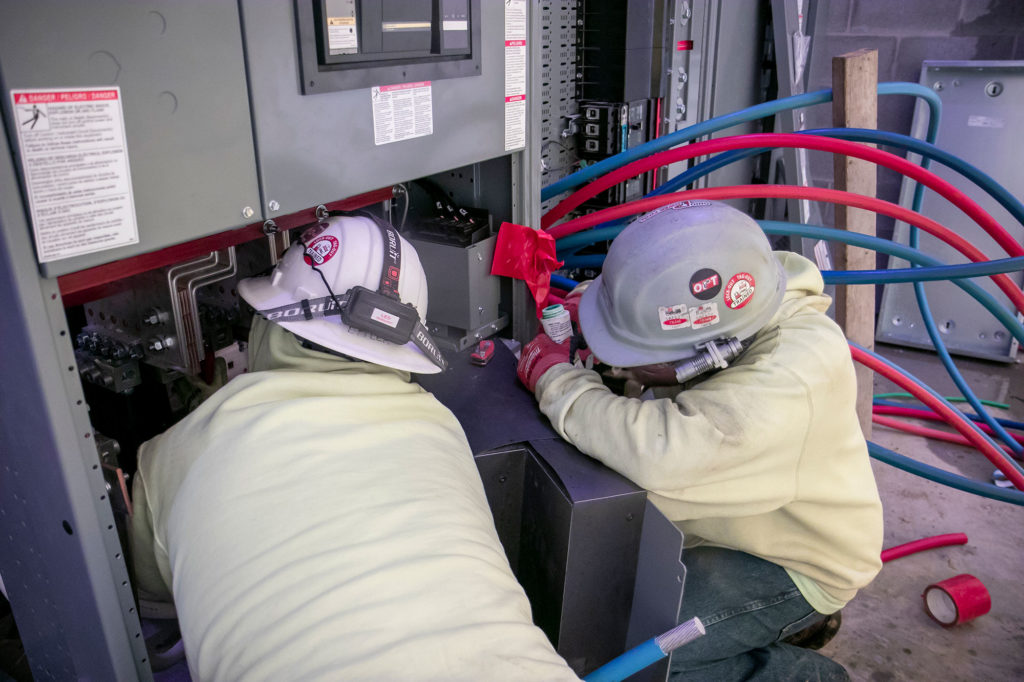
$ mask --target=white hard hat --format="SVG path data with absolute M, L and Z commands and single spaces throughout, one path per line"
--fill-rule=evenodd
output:
M 245 279 L 239 283 L 238 292 L 260 314 L 298 336 L 331 350 L 377 364 L 417 373 L 436 373 L 444 369 L 444 360 L 423 325 L 427 312 L 427 281 L 415 248 L 391 227 L 364 216 L 329 217 L 306 229 L 297 243 L 288 250 L 270 276 Z M 360 302 L 358 312 L 354 304 Z
M 580 328 L 592 352 L 604 363 L 622 368 L 681 360 L 695 355 L 698 346 L 719 339 L 737 338 L 743 341 L 761 329 L 777 311 L 785 290 L 785 273 L 773 255 L 768 240 L 754 220 L 726 204 L 707 201 L 682 201 L 658 209 L 636 219 L 612 242 L 601 274 L 583 294 L 579 306 Z

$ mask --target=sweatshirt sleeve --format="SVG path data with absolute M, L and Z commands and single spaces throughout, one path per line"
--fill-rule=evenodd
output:
M 793 499 L 796 491 L 796 469 L 808 429 L 810 408 L 804 386 L 790 377 L 771 376 L 777 369 L 736 365 L 671 398 L 640 400 L 616 395 L 603 385 L 598 373 L 565 365 L 555 366 L 540 379 L 537 392 L 541 410 L 549 417 L 558 433 L 583 451 L 647 490 L 680 503 L 687 518 L 738 516 L 762 513 L 776 509 Z

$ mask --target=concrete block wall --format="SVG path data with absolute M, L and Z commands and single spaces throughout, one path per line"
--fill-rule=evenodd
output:
M 815 38 L 808 76 L 808 91 L 831 87 L 831 57 L 862 48 L 875 48 L 879 54 L 879 81 L 919 81 L 922 60 L 1024 60 L 1024 0 L 822 0 L 827 6 L 825 33 Z M 878 108 L 880 129 L 909 134 L 914 108 L 912 98 L 891 96 L 880 99 Z M 817 186 L 831 187 L 833 180 L 831 155 L 811 152 L 810 171 L 812 180 Z M 889 201 L 898 202 L 901 180 L 896 173 L 883 169 L 878 174 L 878 197 Z M 808 127 L 831 127 L 831 105 L 821 105 L 808 110 Z M 879 215 L 878 230 L 880 236 L 892 236 L 893 220 Z M 833 210 L 823 205 L 826 222 L 831 225 Z

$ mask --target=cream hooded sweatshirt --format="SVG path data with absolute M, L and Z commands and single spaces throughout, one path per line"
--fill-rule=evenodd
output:
M 281 327 L 256 318 L 250 340 L 251 373 L 237 377 L 176 426 L 142 446 L 134 489 L 133 549 L 139 587 L 150 592 L 174 597 L 191 673 L 196 680 L 578 680 L 531 620 L 530 606 L 503 553 L 468 444 L 455 417 L 432 396 L 396 370 L 308 350 Z
M 561 364 L 546 372 L 536 387 L 540 407 L 560 434 L 583 451 L 650 491 L 650 500 L 686 534 L 688 547 L 702 542 L 746 552 L 784 567 L 810 604 L 822 614 L 837 611 L 878 574 L 883 533 L 881 505 L 855 410 L 856 380 L 846 340 L 838 326 L 824 314 L 832 300 L 823 294 L 823 278 L 810 261 L 794 253 L 775 253 L 789 277 L 781 309 L 736 362 L 675 397 L 643 401 L 618 396 L 605 387 L 595 372 Z

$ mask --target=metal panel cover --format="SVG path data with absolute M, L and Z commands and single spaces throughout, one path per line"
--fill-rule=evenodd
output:
M 1018 113 L 1024 109 L 1024 61 L 1008 62 L 978 61 L 953 62 L 925 61 L 920 82 L 934 89 L 943 101 L 943 111 L 937 141 L 942 148 L 976 166 L 1018 197 L 1024 195 L 1024 174 L 1020 173 L 1019 155 L 1014 153 L 1024 132 L 1024 121 Z M 1017 343 L 991 314 L 951 282 L 931 282 L 923 286 L 938 328 L 950 352 L 987 359 L 1013 361 Z M 884 289 L 876 336 L 881 341 L 923 348 L 932 348 L 911 284 L 894 284 Z M 920 212 L 955 231 L 992 258 L 1007 257 L 995 241 L 961 211 L 934 192 L 927 191 Z M 1003 207 L 967 179 L 937 163 L 931 169 L 975 200 L 1019 241 L 1024 240 L 1024 229 Z M 921 232 L 920 249 L 946 263 L 963 263 L 967 259 L 942 241 Z M 1012 310 L 1008 299 L 989 278 L 974 279 L 1004 306 Z M 927 109 L 919 103 L 912 130 L 915 137 L 923 137 L 927 123 Z M 905 178 L 900 196 L 900 205 L 911 206 L 915 182 Z M 893 239 L 906 245 L 910 227 L 897 222 Z M 910 267 L 904 260 L 890 258 L 889 268 Z M 1024 272 L 1008 274 L 1019 285 L 1024 279 Z
M 229 0 L 160 0 L 143 4 L 123 1 L 77 3 L 41 0 L 5 3 L 0 28 L 0 76 L 4 85 L 3 106 L 9 108 L 9 89 L 120 85 L 123 97 L 126 135 L 140 236 L 138 244 L 48 263 L 42 268 L 45 276 L 54 276 L 135 255 L 246 224 L 259 217 L 260 209 L 237 4 Z M 252 208 L 255 217 L 244 218 L 244 207 Z

